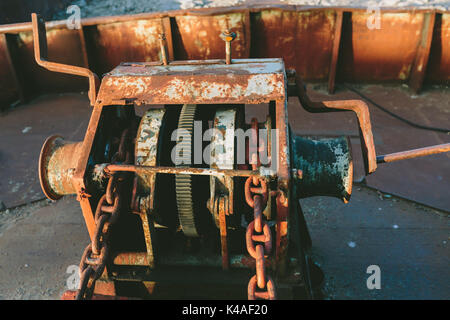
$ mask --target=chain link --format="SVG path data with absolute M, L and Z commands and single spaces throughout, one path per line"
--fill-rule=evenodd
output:
M 270 229 L 266 221 L 264 221 L 262 212 L 267 204 L 269 195 L 267 183 L 264 179 L 254 176 L 246 178 L 245 187 L 245 198 L 248 205 L 253 208 L 254 214 L 254 220 L 247 225 L 246 236 L 246 245 L 249 255 L 255 259 L 256 263 L 256 275 L 251 278 L 248 284 L 248 300 L 262 299 L 271 300 L 276 299 L 275 286 L 271 277 L 266 274 L 266 257 L 271 253 L 272 247 L 272 238 Z M 252 138 L 253 146 L 250 152 L 250 157 L 252 161 L 252 170 L 256 170 L 260 163 L 258 157 L 257 149 L 258 133 L 257 134 L 258 126 L 256 119 L 252 119 Z
M 79 269 L 80 275 L 80 286 L 76 298 L 78 300 L 91 299 L 95 288 L 95 283 L 102 275 L 105 269 L 107 261 L 109 257 L 109 243 L 110 231 L 119 218 L 121 206 L 121 193 L 119 189 L 120 183 L 123 179 L 123 173 L 112 173 L 108 181 L 106 192 L 100 199 L 97 205 L 94 217 L 96 227 L 92 242 L 86 247 L 82 256 Z M 131 159 L 131 155 L 127 147 L 126 143 L 128 139 L 128 128 L 122 134 L 117 153 L 113 157 L 113 162 L 123 162 L 128 163 Z

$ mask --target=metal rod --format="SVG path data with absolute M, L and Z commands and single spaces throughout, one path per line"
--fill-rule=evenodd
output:
M 158 266 L 192 266 L 215 267 L 222 268 L 222 259 L 220 255 L 216 255 L 205 257 L 191 255 L 179 254 L 174 253 L 169 256 L 160 256 L 158 259 Z M 149 266 L 147 252 L 124 252 L 116 255 L 113 260 L 113 265 L 140 266 Z M 230 268 L 255 268 L 255 260 L 246 254 L 235 254 L 229 256 L 230 262 Z M 267 267 L 270 267 L 272 262 L 270 258 L 265 261 Z M 296 261 L 293 257 L 291 260 Z
M 445 143 L 447 144 L 443 144 L 427 147 L 394 153 L 385 155 L 377 156 L 377 163 L 385 163 L 414 158 L 435 154 L 442 153 L 450 151 L 450 143 Z
M 235 33 L 230 31 L 231 30 L 227 30 L 221 34 L 222 39 L 225 41 L 225 46 L 226 60 L 226 64 L 230 64 L 232 63 L 231 54 L 231 42 L 236 38 L 236 34 Z
M 204 168 L 185 168 L 175 167 L 153 166 L 124 165 L 117 164 L 109 164 L 103 169 L 107 172 L 124 171 L 129 172 L 142 173 L 178 174 L 197 175 L 207 175 L 218 176 L 223 175 L 227 176 L 236 177 L 263 176 L 260 171 L 244 170 L 216 169 Z
M 166 51 L 166 38 L 164 33 L 160 34 L 159 35 L 159 39 L 161 51 L 161 55 L 162 61 L 164 65 L 168 65 L 168 61 Z

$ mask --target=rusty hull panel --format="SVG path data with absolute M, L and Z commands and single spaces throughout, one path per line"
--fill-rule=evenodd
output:
M 408 83 L 414 76 L 414 63 L 420 55 L 419 44 L 423 42 L 425 15 L 435 15 L 434 29 L 424 84 L 447 84 L 450 79 L 450 12 L 426 9 L 382 9 L 381 14 L 381 28 L 370 30 L 366 24 L 370 16 L 365 9 L 347 8 L 327 8 L 283 5 L 253 5 L 223 8 L 209 8 L 109 17 L 82 18 L 82 30 L 68 30 L 64 21 L 47 22 L 49 53 L 49 60 L 77 66 L 88 67 L 99 75 L 110 71 L 122 62 L 155 62 L 160 60 L 159 32 L 165 31 L 169 60 L 221 59 L 225 58 L 225 42 L 218 36 L 228 28 L 238 36 L 232 43 L 232 58 L 283 58 L 287 68 L 294 68 L 305 81 L 329 81 L 333 87 L 334 81 L 367 82 L 399 82 Z M 12 97 L 25 96 L 51 92 L 87 90 L 87 81 L 76 77 L 49 72 L 37 66 L 33 58 L 31 22 L 0 26 L 0 34 L 8 36 L 11 46 L 9 55 L 14 59 L 11 69 L 5 57 L 5 46 L 0 40 L 0 103 L 7 104 Z M 9 70 L 21 81 L 12 83 L 4 80 Z M 340 45 L 333 58 L 334 35 L 341 36 Z M 335 21 L 341 13 L 343 18 L 341 32 L 335 28 L 341 25 Z M 336 78 L 332 70 L 336 70 Z
M 176 25 L 174 32 L 174 45 L 176 53 L 175 58 L 181 60 L 204 59 L 219 59 L 225 57 L 225 43 L 219 36 L 224 30 L 231 30 L 236 33 L 236 38 L 232 43 L 232 58 L 246 58 L 250 57 L 250 41 L 249 16 L 247 12 L 228 13 L 227 14 L 206 16 L 184 15 L 175 17 Z
M 280 59 L 266 59 L 264 64 L 257 60 L 236 60 L 236 63 L 229 65 L 224 64 L 196 65 L 191 64 L 162 66 L 140 65 L 133 65 L 125 64 L 118 67 L 104 77 L 97 100 L 98 104 L 105 105 L 124 104 L 133 102 L 137 104 L 174 104 L 197 103 L 203 104 L 218 103 L 262 103 L 277 100 L 283 100 L 286 95 L 284 66 Z
M 328 76 L 331 59 L 331 55 L 336 15 L 335 11 L 331 10 L 324 11 L 322 10 L 300 11 L 264 10 L 254 15 L 252 21 L 252 57 L 271 57 L 275 58 L 282 57 L 284 60 L 287 68 L 295 68 L 297 72 L 302 78 L 310 80 L 326 80 Z
M 34 55 L 33 38 L 32 32 L 19 32 L 16 37 L 18 50 L 17 62 L 18 72 L 26 76 L 26 81 L 25 85 L 31 90 L 35 92 L 63 92 L 72 91 L 76 88 L 83 90 L 88 89 L 88 81 L 84 78 L 71 75 L 57 73 L 46 70 L 36 64 Z M 48 60 L 61 63 L 78 66 L 83 66 L 82 50 L 78 30 L 57 29 L 47 30 L 48 52 Z
M 90 27 L 86 27 L 86 42 L 89 44 L 90 50 L 95 53 L 91 56 L 95 71 L 99 74 L 111 71 L 122 62 L 147 62 L 160 60 L 160 51 L 158 35 L 164 31 L 162 19 L 150 19 L 146 20 L 136 20 L 99 25 Z
M 382 13 L 380 23 L 381 29 L 368 29 L 367 22 L 371 15 L 364 12 L 352 12 L 350 22 L 343 26 L 343 37 L 342 42 L 343 48 L 340 63 L 342 67 L 339 71 L 338 78 L 347 81 L 406 81 L 409 77 L 413 62 L 415 58 L 417 47 L 421 38 L 421 32 L 424 18 L 424 14 L 411 12 L 403 13 Z

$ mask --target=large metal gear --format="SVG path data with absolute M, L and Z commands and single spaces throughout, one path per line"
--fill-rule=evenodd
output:
M 180 225 L 184 234 L 190 237 L 198 237 L 199 235 L 195 223 L 193 198 L 192 185 L 192 179 L 191 175 L 175 175 L 176 196 L 177 202 L 178 214 Z M 182 107 L 178 123 L 177 146 L 182 149 L 182 153 L 176 151 L 175 162 L 177 167 L 190 167 L 192 159 L 192 142 L 194 121 L 197 107 L 195 104 L 187 104 Z M 183 162 L 189 158 L 189 163 L 185 163 Z

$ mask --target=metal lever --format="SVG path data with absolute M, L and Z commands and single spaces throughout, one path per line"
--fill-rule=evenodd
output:
M 309 112 L 314 113 L 345 111 L 351 111 L 355 112 L 357 116 L 360 134 L 361 145 L 364 162 L 365 171 L 366 175 L 374 172 L 377 167 L 375 148 L 374 144 L 369 111 L 367 104 L 361 100 L 344 100 L 328 101 L 314 102 L 310 100 L 306 93 L 306 88 L 298 75 L 294 71 L 290 71 L 289 74 L 295 73 L 296 93 L 303 108 Z
M 447 144 L 443 144 L 427 147 L 405 151 L 378 156 L 377 157 L 377 163 L 385 163 L 415 158 L 435 154 L 442 153 L 450 151 L 450 143 L 445 143 Z
M 295 88 L 289 87 L 290 95 L 297 95 L 303 108 L 309 112 L 315 113 L 339 111 L 353 111 L 357 114 L 364 163 L 366 175 L 375 171 L 378 163 L 384 163 L 420 157 L 435 154 L 442 153 L 450 151 L 450 143 L 443 144 L 427 147 L 405 151 L 384 155 L 376 156 L 371 126 L 369 110 L 367 104 L 361 100 L 342 100 L 314 102 L 310 100 L 306 93 L 306 89 L 300 78 L 295 72 L 295 70 L 287 70 L 288 77 L 295 78 Z
M 45 23 L 45 22 L 41 16 L 35 13 L 31 13 L 34 44 L 35 59 L 37 64 L 51 71 L 69 74 L 86 77 L 89 79 L 89 92 L 88 94 L 91 106 L 94 106 L 99 85 L 99 79 L 97 75 L 88 69 L 81 67 L 58 63 L 47 61 L 48 57 L 48 52 Z

